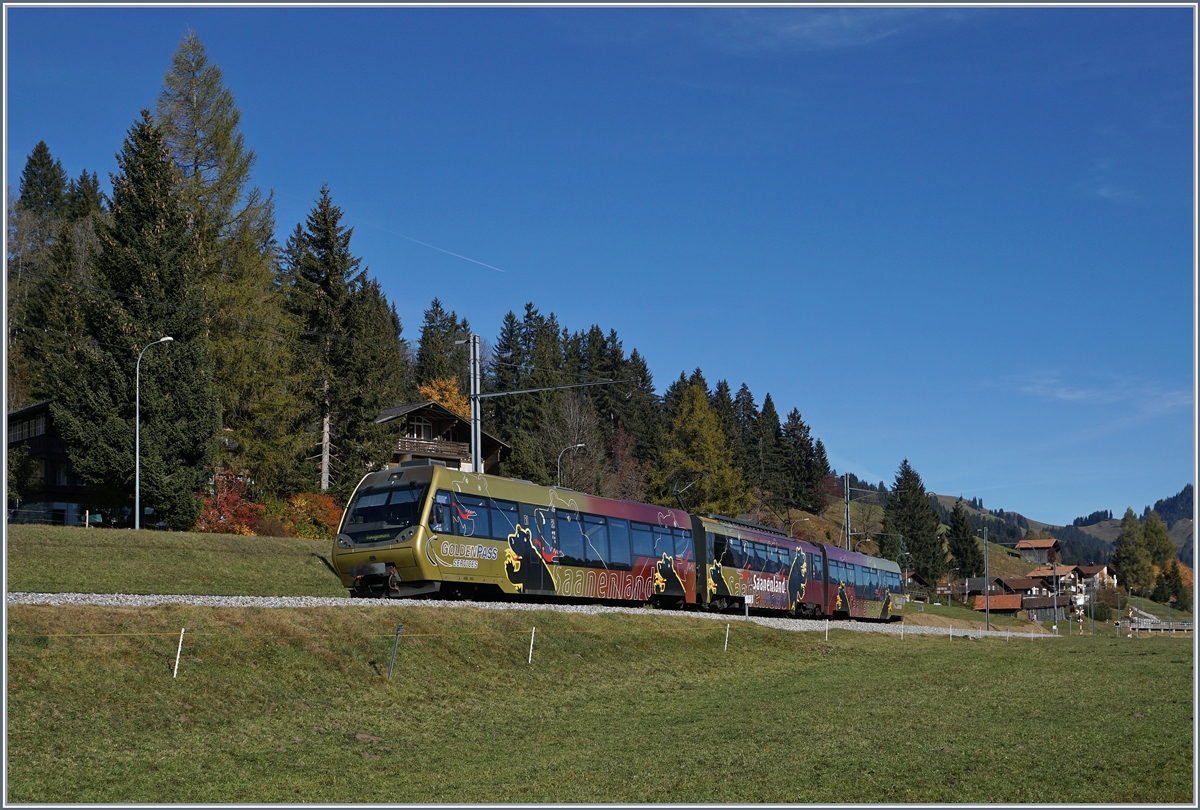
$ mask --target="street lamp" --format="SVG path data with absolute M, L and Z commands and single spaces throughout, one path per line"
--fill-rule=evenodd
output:
M 557 466 L 557 474 L 558 486 L 561 487 L 561 459 L 563 454 L 569 450 L 573 451 L 585 447 L 585 443 L 580 443 L 575 445 L 563 448 L 558 455 Z
M 139 354 L 135 367 L 135 521 L 134 530 L 140 529 L 140 362 L 146 350 L 155 345 L 173 341 L 173 337 L 167 336 L 145 346 Z
M 787 533 L 790 538 L 792 535 L 792 530 L 797 523 L 802 522 L 808 522 L 811 518 L 804 518 L 798 519 L 792 521 L 789 525 Z

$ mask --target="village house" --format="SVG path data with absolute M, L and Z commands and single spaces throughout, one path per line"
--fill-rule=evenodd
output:
M 1049 538 L 1047 539 L 1028 539 L 1019 541 L 1015 547 L 1020 553 L 1023 560 L 1047 565 L 1055 563 L 1060 558 L 1061 548 L 1057 539 Z

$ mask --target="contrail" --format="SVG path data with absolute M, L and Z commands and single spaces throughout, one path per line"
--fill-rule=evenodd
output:
M 502 269 L 486 263 L 433 245 L 397 232 L 375 223 L 365 221 L 360 223 L 376 228 L 421 245 L 476 264 L 501 272 L 506 272 Z M 287 192 L 282 192 L 277 189 L 271 189 L 272 193 L 280 193 L 298 200 L 302 199 Z
M 395 235 L 413 242 L 458 258 L 490 268 L 502 272 L 506 272 L 502 269 L 475 259 L 470 258 L 416 239 L 385 228 L 383 229 Z

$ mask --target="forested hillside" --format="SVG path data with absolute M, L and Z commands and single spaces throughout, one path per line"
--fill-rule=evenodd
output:
M 69 477 L 86 485 L 91 508 L 132 523 L 135 386 L 140 393 L 142 499 L 170 528 L 326 535 L 360 476 L 387 463 L 393 438 L 376 419 L 385 407 L 432 399 L 459 413 L 466 413 L 469 372 L 465 340 L 472 332 L 485 338 L 483 391 L 543 391 L 483 400 L 483 428 L 509 445 L 500 473 L 548 485 L 561 472 L 562 485 L 579 491 L 739 516 L 812 539 L 852 543 L 935 577 L 976 570 L 978 535 L 1005 545 L 1048 530 L 1059 538 L 1068 562 L 1104 562 L 1124 528 L 1105 510 L 1053 528 L 1013 512 L 926 492 L 919 474 L 903 459 L 891 485 L 832 470 L 825 445 L 794 404 L 733 380 L 709 381 L 699 365 L 658 390 L 644 352 L 626 344 L 611 324 L 566 324 L 534 302 L 515 301 L 500 323 L 471 324 L 447 301 L 431 300 L 417 328 L 406 328 L 353 240 L 354 230 L 329 184 L 311 190 L 313 205 L 302 223 L 277 223 L 272 194 L 253 182 L 256 154 L 243 136 L 236 99 L 196 35 L 188 32 L 166 69 L 159 94 L 134 111 L 105 195 L 93 166 L 70 176 L 45 142 L 33 146 L 9 203 L 8 410 L 46 401 L 68 449 Z M 25 454 L 9 456 L 9 499 L 37 503 L 44 483 Z M 1146 511 L 1174 527 L 1192 514 L 1191 484 Z M 847 497 L 857 506 L 848 527 L 837 504 Z

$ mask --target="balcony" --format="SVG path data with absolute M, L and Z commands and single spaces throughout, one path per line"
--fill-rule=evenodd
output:
M 471 457 L 470 443 L 438 439 L 428 440 L 409 437 L 400 437 L 397 441 L 395 448 L 396 454 L 409 454 L 423 456 L 456 458 L 465 460 Z

